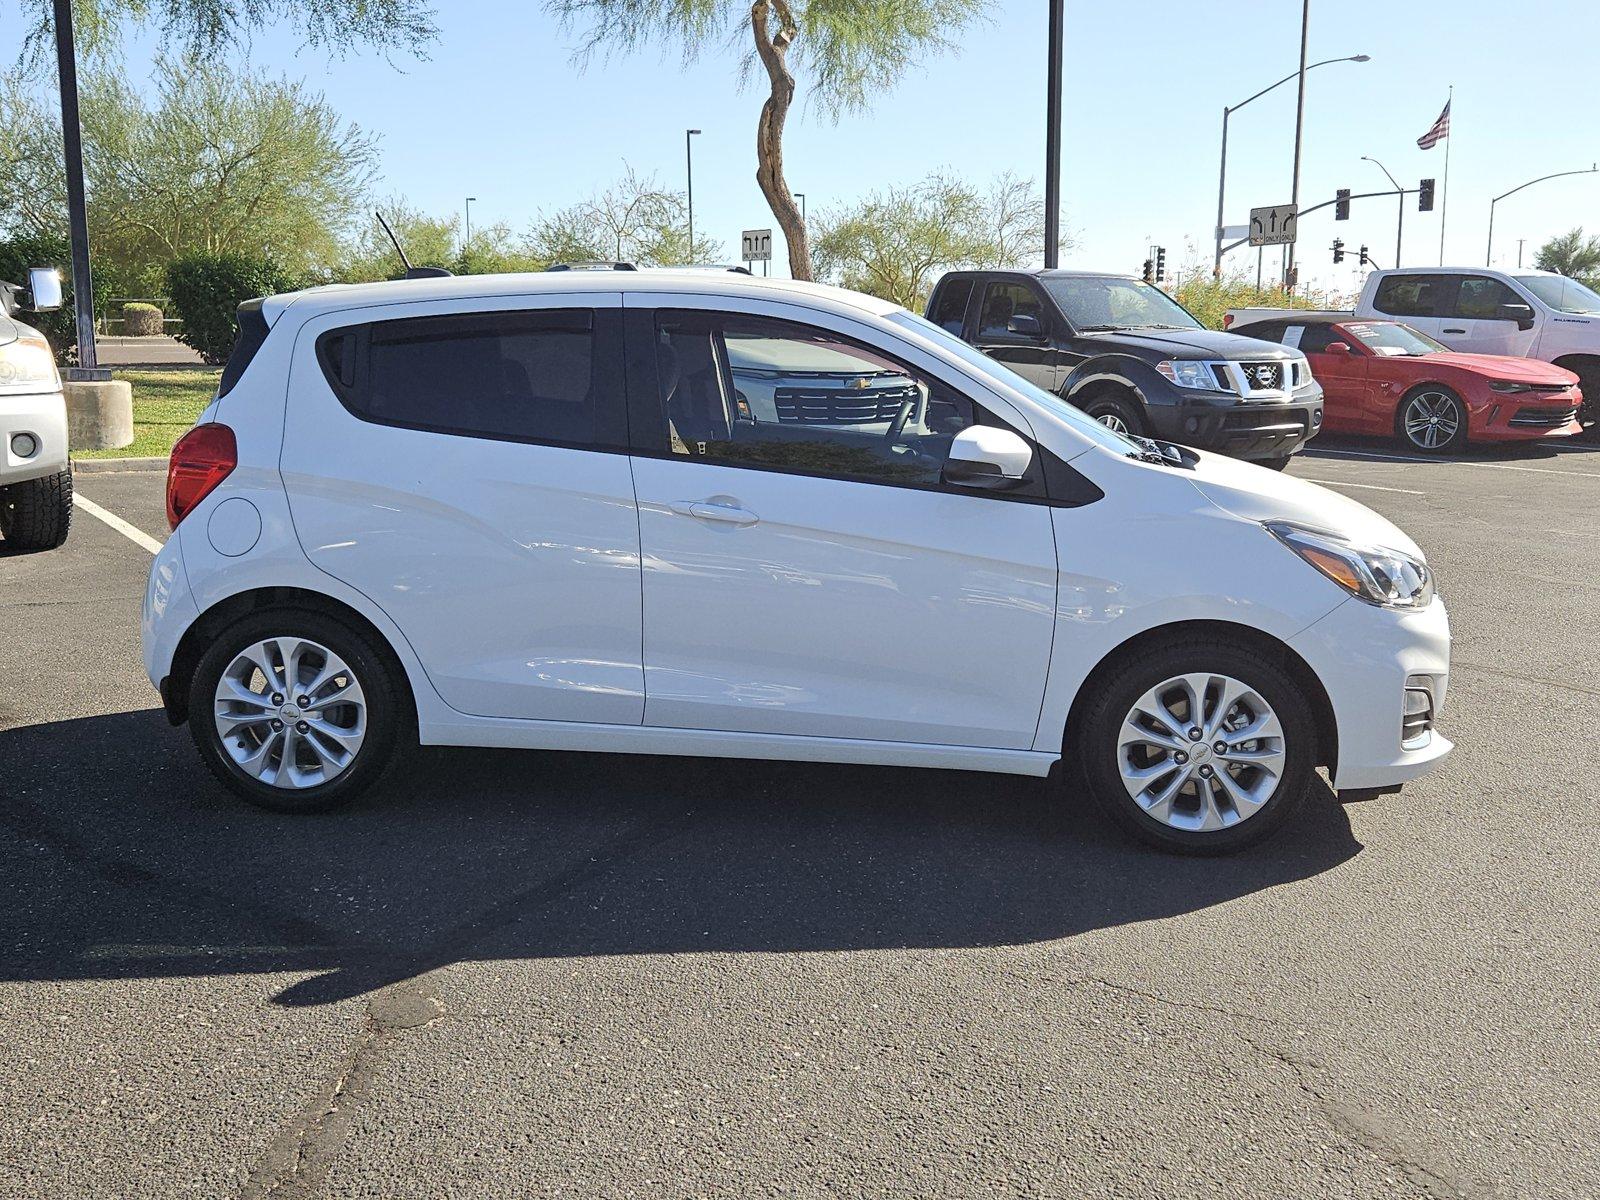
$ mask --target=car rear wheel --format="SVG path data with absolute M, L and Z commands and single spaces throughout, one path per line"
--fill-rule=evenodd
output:
M 1437 385 L 1425 385 L 1404 396 L 1397 410 L 1396 430 L 1399 437 L 1409 448 L 1427 454 L 1444 454 L 1457 452 L 1466 446 L 1468 427 L 1466 410 L 1459 397 L 1451 390 Z
M 354 798 L 381 777 L 398 744 L 405 709 L 398 691 L 401 681 L 365 637 L 324 614 L 296 609 L 253 613 L 218 635 L 197 665 L 190 687 L 190 728 L 199 752 L 219 781 L 253 804 L 278 811 L 307 812 L 324 810 Z
M 1090 791 L 1113 820 L 1140 840 L 1172 852 L 1203 855 L 1232 852 L 1266 838 L 1282 824 L 1310 786 L 1316 757 L 1315 729 L 1309 700 L 1280 666 L 1250 649 L 1224 641 L 1171 646 L 1136 658 L 1102 688 L 1082 723 L 1079 750 Z
M 64 543 L 69 533 L 73 506 L 73 478 L 70 470 L 0 488 L 0 532 L 7 548 L 18 551 L 39 551 L 55 549 Z

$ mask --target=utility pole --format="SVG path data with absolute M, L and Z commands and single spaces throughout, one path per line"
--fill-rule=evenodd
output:
M 56 41 L 67 191 L 79 367 L 67 369 L 68 378 L 79 381 L 110 380 L 110 372 L 99 368 L 95 343 L 94 312 L 82 160 L 81 132 L 71 0 L 54 0 L 54 29 Z
M 687 261 L 692 265 L 695 259 L 693 213 L 692 150 L 692 137 L 701 133 L 700 129 L 687 129 L 685 134 L 686 156 L 688 234 Z
M 1044 256 L 1045 269 L 1055 269 L 1059 263 L 1059 231 L 1061 167 L 1062 48 L 1064 33 L 1064 0 L 1050 0 L 1047 51 L 1047 95 Z
M 1298 80 L 1298 90 L 1291 199 L 1291 205 L 1298 209 L 1304 110 L 1310 0 L 1303 0 L 1302 23 Z M 1286 246 L 1285 287 L 1292 289 L 1295 273 L 1294 244 Z

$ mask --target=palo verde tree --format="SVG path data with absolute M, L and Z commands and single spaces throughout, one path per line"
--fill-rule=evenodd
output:
M 545 263 L 620 259 L 649 267 L 714 262 L 724 253 L 721 242 L 698 235 L 692 248 L 688 244 L 685 192 L 663 188 L 654 175 L 642 176 L 626 165 L 623 178 L 582 202 L 539 217 L 528 232 L 524 247 L 530 256 Z
M 584 30 L 579 61 L 600 50 L 631 51 L 656 41 L 679 45 L 687 61 L 694 61 L 706 47 L 720 44 L 737 63 L 742 81 L 760 72 L 768 87 L 756 126 L 756 180 L 788 244 L 790 273 L 796 279 L 812 279 L 811 253 L 806 230 L 785 175 L 783 135 L 797 88 L 795 69 L 810 77 L 809 100 L 828 118 L 866 110 L 874 98 L 892 88 L 910 65 L 925 55 L 950 49 L 956 33 L 987 10 L 990 0 L 655 0 L 546 0 L 546 7 L 570 26 Z
M 1535 258 L 1536 268 L 1555 272 L 1582 281 L 1591 287 L 1600 282 L 1600 236 L 1585 236 L 1583 229 L 1579 227 L 1552 238 L 1540 247 Z

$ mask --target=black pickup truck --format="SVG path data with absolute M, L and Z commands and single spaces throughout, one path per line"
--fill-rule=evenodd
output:
M 1284 346 L 1206 329 L 1164 291 L 1129 276 L 1064 270 L 986 270 L 949 272 L 937 282 L 929 301 L 927 318 L 1114 429 L 1240 457 L 1279 469 L 1322 428 L 1323 395 L 1304 356 Z

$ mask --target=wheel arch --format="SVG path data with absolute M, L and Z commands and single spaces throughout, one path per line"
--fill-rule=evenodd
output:
M 1316 763 L 1332 770 L 1338 759 L 1338 723 L 1330 697 L 1316 673 L 1299 653 L 1281 639 L 1250 626 L 1219 620 L 1191 620 L 1158 625 L 1131 635 L 1105 654 L 1084 679 L 1071 704 L 1062 735 L 1063 761 L 1070 759 L 1091 701 L 1103 682 L 1126 668 L 1128 663 L 1159 648 L 1207 638 L 1232 641 L 1274 661 L 1285 670 L 1310 699 L 1317 740 Z
M 190 704 L 189 690 L 194 671 L 210 642 L 236 621 L 249 614 L 276 609 L 292 609 L 316 612 L 336 619 L 366 637 L 398 681 L 405 681 L 401 693 L 407 707 L 406 720 L 414 729 L 417 717 L 414 684 L 401 656 L 396 652 L 388 637 L 367 617 L 345 602 L 312 590 L 286 586 L 268 586 L 229 595 L 205 611 L 186 629 L 177 646 L 161 691 L 168 718 L 174 726 L 188 720 Z

